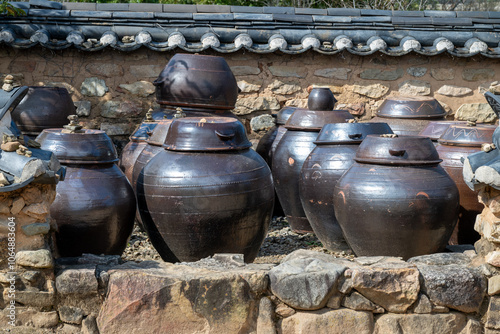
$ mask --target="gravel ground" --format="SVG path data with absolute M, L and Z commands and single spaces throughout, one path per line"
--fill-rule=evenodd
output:
M 292 231 L 284 217 L 274 217 L 271 223 L 267 237 L 265 239 L 257 257 L 254 263 L 279 263 L 285 256 L 298 249 L 307 249 L 331 254 L 337 257 L 350 258 L 354 257 L 353 253 L 348 249 L 342 249 L 330 251 L 323 247 L 321 243 L 313 233 L 299 234 Z M 136 224 L 128 245 L 122 257 L 124 261 L 134 261 L 161 260 L 160 256 L 151 244 L 146 233 L 140 230 Z

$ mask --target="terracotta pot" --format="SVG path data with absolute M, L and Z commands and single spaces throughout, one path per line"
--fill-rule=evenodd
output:
M 418 97 L 390 97 L 385 100 L 380 107 L 377 113 L 377 117 L 373 118 L 371 122 L 387 122 L 396 135 L 418 135 L 427 125 L 430 121 L 443 120 L 446 115 L 445 111 L 436 99 L 429 97 Z
M 57 87 L 43 87 L 33 86 L 28 89 L 27 94 L 15 109 L 11 113 L 13 121 L 15 122 L 22 133 L 28 135 L 37 135 L 45 129 L 52 128 L 61 128 L 67 124 L 67 117 L 74 114 L 76 109 L 68 92 L 65 88 Z
M 177 53 L 170 60 L 159 76 L 153 83 L 156 87 L 156 98 L 158 103 L 162 105 L 216 109 L 233 109 L 235 105 L 238 93 L 238 88 L 235 77 L 225 59 L 221 57 L 193 54 L 187 54 Z
M 115 163 L 118 161 L 115 148 L 111 140 L 103 131 L 95 130 L 85 130 L 81 133 L 64 133 L 59 129 L 45 129 L 36 139 L 41 145 L 42 149 L 52 151 L 62 164 L 66 165 L 66 174 L 64 182 L 58 182 L 56 198 L 50 209 L 50 213 L 58 225 L 58 230 L 55 235 L 57 248 L 60 255 L 64 257 L 80 256 L 84 253 L 114 255 L 121 255 L 126 246 L 133 228 L 136 202 L 132 187 L 122 172 Z
M 480 238 L 479 234 L 474 230 L 474 226 L 477 215 L 483 210 L 484 205 L 478 202 L 478 192 L 471 190 L 466 184 L 463 177 L 463 165 L 462 160 L 473 153 L 481 151 L 481 145 L 484 143 L 491 143 L 493 134 L 497 127 L 494 125 L 485 125 L 469 126 L 465 124 L 456 124 L 448 127 L 438 140 L 439 145 L 436 148 L 440 157 L 443 161 L 441 165 L 455 182 L 458 188 L 460 196 L 460 217 L 454 234 L 450 242 L 452 244 L 472 244 Z
M 152 243 L 165 261 L 173 262 L 184 261 L 194 261 L 218 253 L 242 253 L 246 262 L 252 262 L 257 255 L 260 247 L 266 235 L 271 218 L 274 198 L 273 183 L 270 169 L 262 158 L 251 148 L 242 123 L 234 119 L 214 117 L 212 118 L 187 118 L 175 120 L 172 124 L 165 140 L 164 150 L 160 152 L 144 167 L 137 182 L 137 190 L 140 214 Z
M 333 195 L 335 213 L 347 242 L 357 256 L 397 256 L 407 259 L 411 257 L 443 251 L 452 233 L 458 219 L 459 201 L 458 189 L 453 181 L 439 164 L 441 160 L 430 138 L 414 136 L 403 136 L 392 138 L 370 135 L 363 142 L 356 153 L 355 162 L 336 184 Z
M 325 247 L 330 250 L 338 250 L 345 247 L 345 241 L 339 224 L 336 218 L 333 203 L 332 190 L 339 179 L 350 167 L 354 162 L 356 151 L 363 140 L 368 134 L 389 134 L 393 132 L 388 125 L 383 123 L 336 123 L 325 125 L 314 142 L 316 146 L 306 159 L 301 169 L 299 191 L 301 202 L 307 218 L 315 234 Z
M 300 171 L 305 160 L 315 146 L 314 142 L 323 125 L 330 123 L 342 123 L 349 119 L 353 118 L 351 114 L 344 110 L 318 111 L 313 111 L 305 109 L 299 109 L 294 112 L 285 125 L 286 131 L 278 145 L 273 155 L 272 170 L 277 194 L 291 228 L 295 231 L 301 233 L 313 232 L 301 204 L 299 193 L 299 185 Z

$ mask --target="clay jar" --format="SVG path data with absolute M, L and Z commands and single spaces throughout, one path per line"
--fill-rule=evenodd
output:
M 459 190 L 460 198 L 460 218 L 455 232 L 450 242 L 452 244 L 472 244 L 479 239 L 479 235 L 474 229 L 476 217 L 485 206 L 478 201 L 478 195 L 476 191 L 472 191 L 466 184 L 463 177 L 463 165 L 462 160 L 471 154 L 481 151 L 481 145 L 484 143 L 491 143 L 493 134 L 497 127 L 494 125 L 476 125 L 473 122 L 468 124 L 459 124 L 451 125 L 441 136 L 438 140 L 438 145 L 436 148 L 442 161 L 441 165 L 455 182 Z
M 175 119 L 168 132 L 163 151 L 158 153 L 144 168 L 137 182 L 137 191 L 139 208 L 142 219 L 152 243 L 165 261 L 173 262 L 182 261 L 194 261 L 218 253 L 243 253 L 245 262 L 252 262 L 257 255 L 260 247 L 266 235 L 271 218 L 274 199 L 273 183 L 270 169 L 262 158 L 254 151 L 250 149 L 251 145 L 246 136 L 243 124 L 235 119 L 218 117 L 208 118 L 194 118 Z
M 84 253 L 114 255 L 121 255 L 125 248 L 133 228 L 136 203 L 134 194 L 130 184 L 119 167 L 115 164 L 118 160 L 115 148 L 111 140 L 103 131 L 95 130 L 84 130 L 80 133 L 63 133 L 61 129 L 45 129 L 36 139 L 41 145 L 42 149 L 52 151 L 62 164 L 66 166 L 66 174 L 64 182 L 58 183 L 56 197 L 50 209 L 50 215 L 57 222 L 56 243 L 59 254 L 64 257 L 80 256 Z
M 430 138 L 414 136 L 403 136 L 392 138 L 373 135 L 369 135 L 360 146 L 356 154 L 355 162 L 336 184 L 333 195 L 335 214 L 347 242 L 357 256 L 393 256 L 405 258 L 442 251 L 446 246 L 458 219 L 459 199 L 458 189 L 453 181 L 439 164 L 441 160 Z
M 325 125 L 314 142 L 316 146 L 306 159 L 301 169 L 299 189 L 301 202 L 307 218 L 315 234 L 325 247 L 330 250 L 337 250 L 345 247 L 345 241 L 335 215 L 333 204 L 333 188 L 342 175 L 347 171 L 354 162 L 356 151 L 363 140 L 368 134 L 391 134 L 392 130 L 386 123 L 335 123 Z
M 65 88 L 57 87 L 44 87 L 30 86 L 26 95 L 16 108 L 11 113 L 13 121 L 16 123 L 19 129 L 23 134 L 36 136 L 42 132 L 42 130 L 50 128 L 62 128 L 67 122 L 67 116 L 75 114 L 75 107 L 71 98 L 68 92 Z
M 390 97 L 384 100 L 379 109 L 376 117 L 371 120 L 373 122 L 384 122 L 388 124 L 396 135 L 418 135 L 426 126 L 430 121 L 443 120 L 446 112 L 436 99 L 429 97 L 403 97 Z
M 348 112 L 344 110 L 319 110 L 297 109 L 288 120 L 285 126 L 287 130 L 283 137 L 279 143 L 273 156 L 272 169 L 277 194 L 291 228 L 295 231 L 301 233 L 314 232 L 307 219 L 300 200 L 299 193 L 299 181 L 301 168 L 305 160 L 315 146 L 314 142 L 323 126 L 329 123 L 345 123 L 347 119 L 353 119 L 353 116 Z

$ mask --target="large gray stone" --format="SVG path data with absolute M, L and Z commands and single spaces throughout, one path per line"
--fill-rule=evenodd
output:
M 273 76 L 282 77 L 288 77 L 305 78 L 307 75 L 307 68 L 305 67 L 283 66 L 284 65 L 276 65 L 272 66 L 269 66 L 269 69 Z
M 74 104 L 76 108 L 76 114 L 80 117 L 86 117 L 90 116 L 91 112 L 91 102 L 89 101 L 75 101 Z
M 445 85 L 441 87 L 440 87 L 436 93 L 447 96 L 458 97 L 467 95 L 473 93 L 472 89 L 466 87 L 462 87 L 451 85 Z
M 385 95 L 389 91 L 389 87 L 386 86 L 381 84 L 365 85 L 357 84 L 352 85 L 352 90 L 354 93 L 376 99 L 380 98 Z
M 81 324 L 84 314 L 82 309 L 75 307 L 66 306 L 62 306 L 58 308 L 58 310 L 60 319 L 62 322 L 74 324 Z
M 124 71 L 122 66 L 118 64 L 106 63 L 96 62 L 98 63 L 92 63 L 87 65 L 85 68 L 90 74 L 94 75 L 107 77 L 111 78 L 116 77 L 121 77 L 124 75 Z
M 31 288 L 30 290 L 24 290 L 16 291 L 15 298 L 16 302 L 20 303 L 25 306 L 40 307 L 38 308 L 44 307 L 46 308 L 55 305 L 56 299 L 56 294 L 52 291 L 39 291 L 36 289 Z M 4 290 L 4 300 L 8 300 L 6 294 L 8 290 Z
M 360 79 L 372 80 L 393 81 L 399 79 L 404 76 L 405 71 L 401 68 L 397 68 L 399 69 L 392 70 L 370 69 L 363 70 L 360 74 Z
M 96 276 L 95 270 L 95 266 L 91 266 L 87 268 L 69 269 L 62 270 L 56 277 L 56 287 L 58 294 L 81 294 L 79 295 L 93 294 L 97 293 L 98 289 L 98 282 Z
M 158 76 L 161 72 L 163 68 L 163 66 L 159 65 L 131 65 L 129 69 L 131 75 L 135 76 L 139 78 L 157 78 Z
M 435 79 L 439 81 L 453 80 L 455 76 L 455 70 L 451 68 L 432 68 L 430 72 L 431 76 Z
M 498 296 L 492 296 L 490 299 L 487 312 L 486 315 L 485 327 L 493 329 L 499 329 L 500 331 L 500 297 Z
M 468 120 L 472 118 L 476 120 L 479 123 L 490 123 L 495 121 L 497 117 L 488 103 L 467 103 L 461 105 L 456 112 L 455 119 L 460 120 Z
M 279 333 L 310 334 L 343 334 L 347 333 L 366 334 L 373 334 L 374 322 L 372 312 L 360 311 L 356 311 L 348 309 L 342 309 L 334 310 L 322 309 L 317 311 L 299 312 L 281 321 Z
M 433 309 L 432 305 L 429 299 L 426 295 L 422 294 L 419 294 L 419 297 L 417 301 L 413 306 L 413 313 L 420 314 L 428 314 L 432 313 L 432 309 Z
M 100 130 L 105 131 L 108 136 L 129 135 L 130 135 L 135 127 L 134 124 L 126 123 L 101 123 Z
M 406 72 L 412 76 L 417 77 L 421 77 L 425 75 L 427 71 L 427 68 L 425 67 L 409 67 Z
M 251 119 L 250 124 L 251 127 L 253 132 L 267 130 L 275 126 L 275 120 L 272 116 L 268 114 L 264 114 L 253 118 Z
M 339 278 L 347 268 L 345 266 L 331 263 L 317 259 L 309 258 L 311 259 L 295 259 L 283 262 L 269 271 L 270 285 L 271 290 L 279 299 L 293 308 L 305 310 L 312 310 L 324 307 L 333 293 L 337 290 L 336 286 Z
M 234 112 L 237 115 L 246 115 L 251 113 L 255 111 L 275 111 L 280 109 L 280 105 L 278 100 L 274 97 L 258 97 L 256 98 L 241 98 L 237 100 Z
M 417 80 L 409 80 L 403 82 L 399 84 L 399 92 L 401 95 L 410 96 L 418 96 L 423 95 L 421 96 L 429 95 L 431 91 L 431 87 L 429 83 L 425 81 Z
M 447 314 L 385 314 L 378 317 L 375 323 L 375 328 L 373 334 L 404 333 L 423 333 L 427 334 L 462 333 L 467 333 L 462 331 L 466 328 L 468 322 L 466 315 L 456 312 Z
M 268 87 L 274 94 L 289 95 L 295 93 L 301 90 L 301 86 L 293 84 L 287 84 L 278 80 L 274 80 Z
M 88 315 L 82 322 L 82 334 L 99 334 L 99 330 L 97 326 L 96 317 L 93 315 Z
M 349 295 L 344 298 L 341 305 L 347 308 L 359 311 L 372 311 L 376 310 L 378 306 L 359 293 L 355 291 Z
M 151 82 L 147 81 L 139 81 L 131 84 L 120 84 L 119 87 L 129 92 L 134 95 L 141 97 L 147 97 L 155 93 L 155 87 Z
M 80 89 L 82 95 L 93 97 L 94 96 L 100 97 L 104 96 L 109 89 L 106 85 L 105 81 L 96 77 L 92 77 L 90 78 L 86 78 L 83 82 Z
M 261 85 L 253 84 L 248 82 L 244 80 L 241 80 L 237 82 L 237 84 L 242 93 L 246 93 L 259 92 Z
M 469 81 L 479 81 L 490 80 L 495 78 L 495 72 L 492 68 L 481 69 L 465 68 L 462 73 L 462 76 L 464 80 Z
M 448 265 L 452 264 L 463 265 L 468 265 L 471 263 L 471 259 L 467 255 L 459 253 L 437 253 L 433 254 L 425 255 L 413 257 L 407 260 L 408 263 L 418 264 L 433 265 Z
M 474 312 L 478 311 L 481 304 L 486 293 L 486 286 L 487 282 L 484 276 L 478 270 L 461 265 L 452 264 L 448 265 L 434 265 L 416 264 L 422 276 L 422 291 L 430 298 L 431 302 L 437 305 L 446 307 L 468 313 Z
M 231 70 L 235 76 L 253 75 L 257 75 L 261 73 L 261 71 L 259 67 L 253 66 L 233 66 L 232 65 Z
M 35 223 L 22 226 L 21 229 L 22 229 L 24 234 L 28 236 L 31 236 L 39 234 L 47 234 L 50 230 L 50 224 L 47 222 L 41 222 L 39 223 Z
M 368 267 L 352 268 L 352 282 L 353 288 L 376 304 L 381 306 L 389 312 L 399 313 L 403 313 L 417 300 L 420 287 L 418 270 L 415 265 L 404 263 L 393 262 L 378 264 Z
M 273 319 L 274 317 L 274 306 L 271 300 L 267 297 L 262 297 L 259 303 L 259 314 L 257 320 L 257 333 L 275 334 L 276 330 Z
M 139 115 L 141 111 L 140 107 L 135 104 L 134 102 L 130 101 L 106 101 L 101 107 L 101 116 L 108 118 L 121 118 L 133 116 L 132 117 Z
M 17 252 L 16 257 L 16 264 L 27 267 L 40 268 L 53 268 L 54 264 L 51 252 L 45 249 L 41 249 L 34 251 L 21 251 Z
M 347 80 L 349 76 L 349 74 L 352 70 L 348 68 L 322 68 L 324 69 L 319 69 L 314 72 L 315 76 L 328 78 L 340 80 Z

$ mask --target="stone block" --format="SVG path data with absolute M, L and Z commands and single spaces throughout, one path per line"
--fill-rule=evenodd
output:
M 407 69 L 407 73 L 412 76 L 416 77 L 420 77 L 424 76 L 427 72 L 427 68 L 425 67 L 410 67 Z
M 366 85 L 354 84 L 351 89 L 354 93 L 376 99 L 380 98 L 385 95 L 389 91 L 389 87 L 386 86 L 381 84 Z
M 322 68 L 324 69 L 319 69 L 314 72 L 315 76 L 333 79 L 340 80 L 348 80 L 349 76 L 349 75 L 352 70 L 348 68 Z
M 410 80 L 402 82 L 399 86 L 399 92 L 401 95 L 408 96 L 422 96 L 429 95 L 431 92 L 431 87 L 429 83 L 425 81 L 417 80 Z
M 237 115 L 246 115 L 251 113 L 255 111 L 276 111 L 280 109 L 280 105 L 278 101 L 275 97 L 258 97 L 256 98 L 240 98 L 237 100 L 234 112 Z
M 451 68 L 432 68 L 430 72 L 431 76 L 436 80 L 440 81 L 453 80 L 455 77 L 455 70 Z
M 102 76 L 109 78 L 118 77 L 122 77 L 124 74 L 124 70 L 122 66 L 118 64 L 106 63 L 93 63 L 86 65 L 85 70 L 91 74 L 91 75 Z
M 86 117 L 90 116 L 91 112 L 91 102 L 89 101 L 75 101 L 74 104 L 76 108 L 76 114 L 80 117 Z
M 45 220 L 48 216 L 50 212 L 50 206 L 47 206 L 46 203 L 35 203 L 27 205 L 22 209 L 23 213 L 40 221 L 41 221 Z
M 134 124 L 128 123 L 107 123 L 105 122 L 100 124 L 100 130 L 104 131 L 109 136 L 111 136 L 130 135 L 133 131 L 135 127 Z
M 119 87 L 126 90 L 127 91 L 134 95 L 145 98 L 155 93 L 155 87 L 151 82 L 147 81 L 140 81 L 130 84 L 120 84 Z
M 72 324 L 76 324 L 78 325 L 82 323 L 83 317 L 84 315 L 83 310 L 77 307 L 63 306 L 62 306 L 58 308 L 58 309 L 60 320 L 63 322 Z
M 460 87 L 452 85 L 445 85 L 440 87 L 436 93 L 447 96 L 454 97 L 459 97 L 467 95 L 473 93 L 472 89 L 465 87 Z
M 418 264 L 435 265 L 448 265 L 452 264 L 463 265 L 467 266 L 471 263 L 471 259 L 467 255 L 458 253 L 436 253 L 434 254 L 424 255 L 413 257 L 407 260 L 408 263 Z
M 31 236 L 39 234 L 47 234 L 50 230 L 50 224 L 46 222 L 42 222 L 44 223 L 35 223 L 27 225 L 21 226 L 21 228 L 24 234 L 28 236 Z
M 131 65 L 129 69 L 130 74 L 139 78 L 157 78 L 163 69 L 163 66 L 159 65 Z
M 458 109 L 455 115 L 455 120 L 464 120 L 475 119 L 477 123 L 489 123 L 493 122 L 497 119 L 496 115 L 493 111 L 488 103 L 467 103 L 461 105 Z
M 100 97 L 104 96 L 109 89 L 106 85 L 105 81 L 96 77 L 92 77 L 90 78 L 86 78 L 82 83 L 80 89 L 81 94 L 85 96 L 96 97 L 94 96 Z
M 259 67 L 253 66 L 231 66 L 231 70 L 235 76 L 255 75 L 257 75 L 261 73 L 261 71 Z
M 274 94 L 289 95 L 297 92 L 301 90 L 302 90 L 301 86 L 293 84 L 287 84 L 278 80 L 274 80 L 268 87 Z
M 21 305 L 36 307 L 50 307 L 55 305 L 56 299 L 55 292 L 51 291 L 40 291 L 37 289 L 33 289 L 31 290 L 18 290 L 15 294 L 15 298 L 16 302 L 23 304 Z M 8 299 L 6 294 L 7 290 L 4 290 L 4 299 Z
M 257 327 L 256 329 L 257 333 L 276 334 L 276 329 L 274 325 L 274 306 L 271 300 L 267 297 L 263 297 L 260 301 L 259 306 L 259 313 L 257 319 Z
M 17 197 L 12 201 L 12 205 L 10 211 L 14 216 L 18 214 L 19 214 L 24 207 L 25 205 L 25 200 L 21 197 Z
M 462 73 L 462 78 L 467 81 L 481 81 L 490 80 L 495 78 L 495 72 L 493 69 L 489 68 L 477 69 L 469 68 L 465 68 Z
M 373 311 L 377 309 L 377 305 L 372 302 L 358 292 L 354 291 L 343 299 L 342 306 L 343 306 L 350 309 L 360 311 Z
M 287 66 L 279 65 L 272 65 L 274 66 L 269 66 L 269 69 L 273 76 L 280 77 L 286 77 L 305 78 L 307 75 L 308 69 L 301 66 L 285 65 Z
M 261 85 L 253 84 L 248 82 L 244 80 L 241 80 L 237 82 L 237 84 L 242 93 L 252 93 L 259 92 Z
M 22 266 L 26 267 L 39 268 L 53 268 L 54 265 L 52 255 L 50 251 L 45 249 L 41 249 L 34 251 L 21 251 L 17 252 L 16 257 L 16 264 Z
M 58 273 L 56 277 L 56 287 L 58 294 L 79 294 L 83 295 L 92 294 L 96 294 L 98 290 L 98 283 L 95 272 L 95 266 L 90 267 L 77 269 L 65 269 Z
M 268 114 L 264 114 L 253 118 L 251 119 L 250 124 L 251 127 L 253 132 L 267 130 L 275 126 L 275 120 L 272 116 Z
M 419 297 L 413 308 L 413 312 L 417 314 L 430 314 L 432 311 L 432 305 L 428 297 L 427 296 L 423 294 L 419 294 Z
M 432 334 L 455 333 L 461 333 L 467 327 L 467 316 L 458 312 L 454 312 L 449 314 L 386 314 L 382 315 L 376 319 L 375 326 L 373 334 L 402 333 L 419 333 Z
M 360 74 L 360 79 L 370 80 L 393 81 L 397 80 L 403 77 L 404 73 L 405 73 L 404 69 L 400 68 L 393 70 L 370 69 L 363 70 Z
M 500 296 L 491 296 L 490 299 L 487 312 L 485 318 L 486 318 L 485 325 L 486 328 L 495 329 L 500 330 Z
M 500 276 L 493 276 L 488 279 L 488 295 L 496 295 L 500 293 Z
M 489 264 L 496 267 L 500 267 L 500 251 L 499 251 L 496 250 L 489 253 L 485 256 L 485 261 Z
M 142 110 L 134 101 L 124 101 L 106 101 L 101 107 L 101 111 L 100 115 L 106 118 L 119 118 L 134 117 L 139 116 Z
M 88 315 L 82 322 L 82 334 L 99 334 L 99 330 L 97 326 L 96 317 L 93 315 Z
M 281 317 L 284 318 L 294 315 L 296 312 L 295 310 L 284 303 L 280 303 L 276 306 L 275 311 L 275 313 Z

